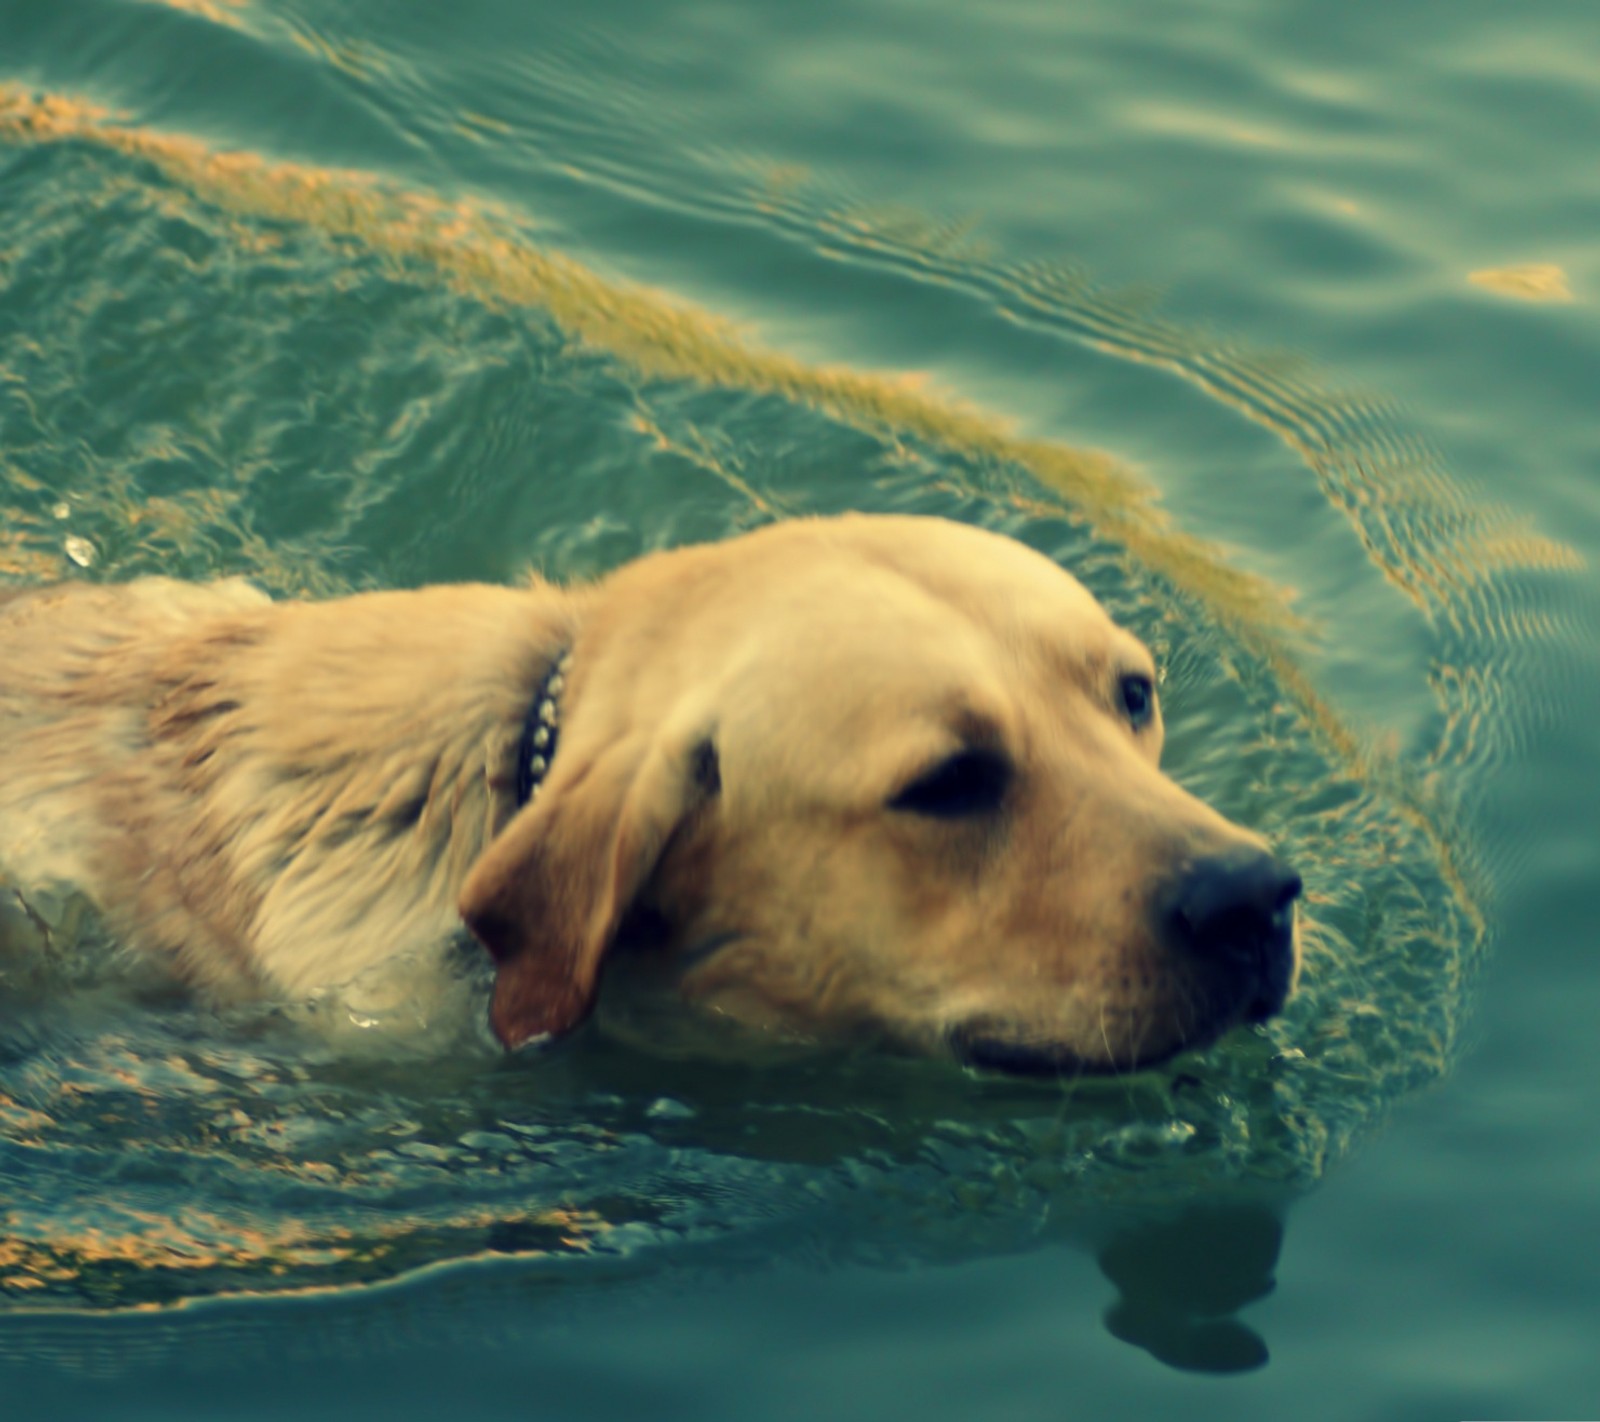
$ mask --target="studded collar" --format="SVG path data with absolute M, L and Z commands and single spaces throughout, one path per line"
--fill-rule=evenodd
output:
M 528 804 L 537 796 L 555 755 L 559 739 L 561 701 L 571 663 L 571 651 L 567 648 L 555 658 L 539 686 L 530 706 L 518 745 L 516 764 L 516 802 L 519 809 Z

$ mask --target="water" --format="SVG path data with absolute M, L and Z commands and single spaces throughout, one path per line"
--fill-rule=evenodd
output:
M 1235 1416 L 1586 1416 L 1598 1408 L 1593 1064 L 1594 660 L 1596 248 L 1594 21 L 1584 6 L 1213 4 L 530 7 L 471 3 L 3 0 L 0 31 L 0 580 L 244 571 L 279 593 L 607 568 L 641 551 L 809 511 L 916 508 L 1000 526 L 1064 560 L 1163 655 L 1172 766 L 1187 785 L 1284 843 L 1307 872 L 1311 926 L 1305 991 L 1271 1029 L 1133 1082 L 1056 1088 L 867 1057 L 731 1067 L 662 1060 L 601 1031 L 531 1071 L 393 1003 L 345 999 L 219 1019 L 137 974 L 74 920 L 0 979 L 0 1390 L 45 1416 L 392 1415 L 521 1408 L 543 1415 L 1089 1415 L 1133 1408 Z

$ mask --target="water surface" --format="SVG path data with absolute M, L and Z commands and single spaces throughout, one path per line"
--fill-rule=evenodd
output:
M 0 20 L 0 579 L 244 572 L 285 595 L 463 577 L 594 574 L 648 549 L 839 508 L 933 511 L 1005 529 L 1071 566 L 1164 660 L 1171 767 L 1188 786 L 1283 845 L 1308 877 L 1306 985 L 1281 1022 L 1130 1082 L 1038 1085 L 868 1057 L 732 1068 L 656 1057 L 601 1030 L 535 1069 L 498 1063 L 457 1021 L 419 1023 L 407 1004 L 345 996 L 295 1011 L 210 1015 L 125 966 L 65 909 L 45 906 L 53 944 L 0 980 L 0 1385 L 50 1412 L 239 1416 L 536 1405 L 551 1413 L 1036 1415 L 1135 1404 L 1234 1415 L 1584 1415 L 1596 1410 L 1592 990 L 1594 612 L 1596 260 L 1592 23 L 1581 6 L 1172 5 L 556 6 L 9 0 Z

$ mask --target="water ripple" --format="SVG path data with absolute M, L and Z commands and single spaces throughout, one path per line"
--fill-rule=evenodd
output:
M 1165 1201 L 1232 1184 L 1304 1186 L 1349 1152 L 1394 1100 L 1447 1068 L 1486 931 L 1481 881 L 1450 804 L 1468 771 L 1502 754 L 1520 713 L 1506 673 L 1543 628 L 1520 577 L 1574 566 L 1571 553 L 1461 490 L 1382 401 L 1330 392 L 1299 362 L 1261 358 L 1162 322 L 1139 297 L 1108 295 L 1068 268 L 1002 264 L 960 229 L 856 208 L 770 174 L 725 206 L 902 280 L 959 288 L 1032 328 L 1182 376 L 1294 448 L 1386 578 L 1430 619 L 1440 748 L 1425 768 L 1380 753 L 1344 723 L 1301 666 L 1303 626 L 1280 591 L 1181 530 L 1114 459 L 1017 434 L 1003 417 L 900 378 L 773 352 L 679 298 L 616 281 L 530 237 L 526 215 L 481 201 L 445 200 L 359 172 L 289 163 L 128 122 L 71 97 L 0 89 L 4 314 L 0 316 L 0 577 L 245 572 L 284 592 L 516 570 L 530 555 L 561 575 L 597 572 L 648 546 L 722 534 L 783 513 L 856 506 L 940 512 L 1007 529 L 1069 563 L 1166 658 L 1175 764 L 1189 786 L 1280 841 L 1309 872 L 1306 988 L 1283 1020 L 1170 1070 L 1123 1082 L 999 1083 L 933 1063 L 789 1062 L 737 1072 L 636 1054 L 603 1030 L 547 1063 L 510 1069 L 474 1039 L 468 1006 L 432 1027 L 341 1001 L 217 1017 L 142 980 L 63 905 L 8 904 L 10 930 L 32 948 L 0 963 L 0 1301 L 28 1310 L 137 1307 L 198 1297 L 377 1284 L 447 1260 L 656 1259 L 710 1241 L 805 1241 L 820 1217 L 839 1255 L 893 1259 L 1016 1247 L 1101 1202 Z M 68 567 L 65 537 L 93 542 L 93 568 Z

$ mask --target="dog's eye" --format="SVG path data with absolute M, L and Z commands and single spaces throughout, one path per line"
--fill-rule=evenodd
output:
M 1118 689 L 1120 705 L 1130 724 L 1135 730 L 1139 730 L 1149 723 L 1154 709 L 1154 687 L 1150 678 L 1142 674 L 1130 674 L 1121 678 Z
M 936 818 L 958 818 L 991 813 L 1000 805 L 1012 776 L 1012 767 L 1004 756 L 993 750 L 968 749 L 951 756 L 911 783 L 888 802 L 890 809 Z

